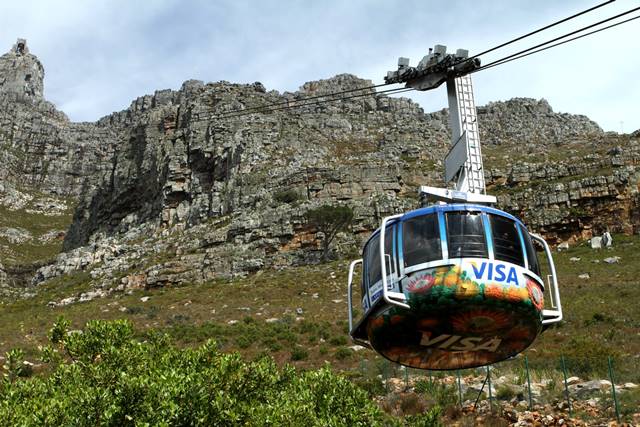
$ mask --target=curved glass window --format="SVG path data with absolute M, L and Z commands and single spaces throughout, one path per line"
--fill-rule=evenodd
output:
M 515 222 L 507 218 L 496 215 L 489 215 L 490 219 L 493 242 L 494 255 L 495 259 L 505 261 L 519 265 L 524 266 L 524 259 L 521 242 L 518 233 Z
M 430 214 L 411 218 L 403 222 L 402 229 L 404 266 L 407 267 L 436 260 L 442 259 L 441 243 L 440 238 L 437 214 Z
M 379 235 L 376 235 L 369 243 L 367 246 L 365 262 L 366 262 L 366 274 L 368 279 L 368 283 L 369 287 L 373 286 L 376 283 L 381 280 L 381 271 L 380 256 L 379 245 L 380 247 Z
M 454 258 L 469 257 L 484 258 L 488 258 L 487 248 L 481 212 L 447 212 L 446 217 L 449 257 Z
M 385 256 L 388 255 L 385 260 L 386 264 L 386 270 L 387 275 L 394 273 L 396 269 L 396 264 L 393 253 L 393 234 L 394 226 L 387 226 L 385 234 L 385 246 L 384 253 L 385 251 Z
M 541 275 L 540 271 L 540 267 L 536 252 L 532 242 L 529 234 L 525 228 L 519 225 L 523 239 L 525 243 L 525 249 L 527 253 L 527 257 L 529 269 L 534 273 L 539 276 Z

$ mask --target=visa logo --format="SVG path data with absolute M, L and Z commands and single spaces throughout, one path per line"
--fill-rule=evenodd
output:
M 470 337 L 463 337 L 456 335 L 442 334 L 432 338 L 430 332 L 422 332 L 422 336 L 420 345 L 428 347 L 437 346 L 439 349 L 457 351 L 483 351 L 496 352 L 500 346 L 502 340 L 496 337 L 492 338 Z
M 478 263 L 472 263 L 472 269 L 476 279 L 480 279 L 488 281 L 503 282 L 509 284 L 511 283 L 517 286 L 519 285 L 518 278 L 515 267 L 509 267 L 503 264 L 494 264 L 490 262 L 483 261 L 477 265 Z

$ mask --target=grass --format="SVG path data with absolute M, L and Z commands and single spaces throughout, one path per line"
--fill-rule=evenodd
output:
M 47 307 L 47 302 L 78 294 L 88 289 L 89 273 L 85 272 L 57 278 L 39 286 L 37 295 L 30 299 L 2 303 L 0 310 L 0 354 L 17 347 L 24 349 L 28 360 L 34 360 L 38 346 L 45 342 L 46 333 L 58 316 L 63 315 L 72 321 L 72 328 L 80 328 L 90 319 L 107 319 L 126 318 L 133 321 L 139 334 L 143 336 L 152 330 L 161 330 L 171 335 L 183 346 L 194 346 L 214 337 L 224 351 L 239 350 L 245 357 L 254 358 L 264 354 L 272 355 L 280 364 L 290 363 L 302 367 L 320 367 L 328 360 L 336 369 L 350 372 L 354 381 L 377 394 L 382 386 L 377 375 L 402 377 L 384 360 L 368 349 L 354 353 L 346 333 L 346 276 L 348 264 L 345 260 L 327 264 L 266 271 L 244 278 L 134 291 L 130 294 L 116 293 L 104 298 L 57 308 Z M 640 348 L 640 287 L 638 281 L 640 270 L 640 237 L 614 235 L 614 249 L 594 251 L 586 245 L 573 246 L 566 252 L 554 253 L 559 277 L 565 320 L 561 325 L 545 331 L 524 354 L 528 356 L 532 381 L 551 380 L 542 392 L 547 399 L 562 398 L 562 376 L 560 356 L 565 355 L 569 377 L 608 379 L 607 356 L 613 356 L 616 381 L 640 383 L 640 373 L 637 369 Z M 521 386 L 525 381 L 522 356 L 494 365 L 494 377 L 511 374 Z M 618 264 L 603 263 L 605 257 L 621 256 Z M 590 279 L 584 280 L 577 278 L 581 273 L 589 273 Z M 151 297 L 146 303 L 140 299 L 145 296 Z M 581 261 L 570 261 L 577 256 Z
M 608 151 L 617 146 L 624 146 L 627 151 L 634 145 L 637 147 L 637 140 L 630 139 L 628 136 L 605 136 L 591 139 L 576 140 L 566 144 L 534 144 L 539 151 L 530 152 L 526 154 L 511 153 L 505 155 L 505 145 L 493 145 L 486 144 L 482 146 L 485 168 L 489 169 L 496 168 L 504 171 L 515 164 L 526 162 L 533 164 L 540 163 L 575 163 L 579 164 L 583 162 L 586 156 L 607 156 Z M 506 145 L 521 144 L 522 140 L 506 144 Z
M 90 277 L 86 272 L 58 278 L 42 285 L 34 298 L 12 302 L 4 302 L 0 311 L 0 321 L 4 326 L 0 331 L 0 354 L 16 346 L 25 349 L 28 356 L 34 355 L 37 346 L 44 343 L 47 331 L 58 316 L 63 315 L 71 321 L 74 328 L 81 328 L 88 320 L 126 318 L 132 320 L 141 334 L 152 329 L 159 329 L 169 333 L 182 345 L 195 345 L 214 337 L 226 351 L 237 350 L 251 358 L 267 351 L 282 363 L 292 361 L 302 366 L 318 367 L 328 360 L 345 369 L 353 364 L 352 350 L 348 348 L 344 315 L 346 306 L 345 289 L 347 262 L 341 261 L 324 265 L 279 271 L 271 271 L 232 281 L 219 281 L 150 290 L 137 290 L 129 295 L 120 293 L 104 298 L 62 307 L 47 307 L 47 302 L 78 294 L 87 290 Z M 143 296 L 151 297 L 147 302 L 140 301 Z M 297 309 L 302 309 L 302 315 L 297 314 Z M 299 348 L 307 352 L 306 357 Z
M 40 213 L 29 212 L 33 205 L 34 201 L 29 202 L 23 209 L 12 210 L 0 205 L 0 227 L 17 228 L 23 229 L 30 233 L 32 238 L 22 243 L 13 243 L 4 238 L 0 238 L 0 255 L 5 266 L 21 266 L 49 260 L 59 254 L 62 248 L 62 240 L 56 239 L 46 242 L 40 242 L 38 238 L 49 232 L 55 230 L 66 231 L 72 222 L 73 203 L 69 200 L 64 200 L 68 207 L 66 211 L 58 215 L 47 215 Z
M 640 237 L 616 235 L 613 250 L 592 250 L 586 243 L 573 247 L 568 251 L 554 254 L 557 269 L 564 314 L 564 320 L 560 326 L 551 328 L 541 335 L 529 352 L 535 363 L 548 358 L 556 358 L 563 353 L 568 359 L 581 360 L 581 366 L 576 366 L 581 372 L 596 371 L 602 374 L 606 369 L 606 356 L 610 355 L 629 362 L 621 364 L 620 369 L 627 371 L 631 377 L 628 381 L 640 382 L 640 373 L 632 365 L 638 366 L 637 356 L 640 352 L 640 341 L 637 337 L 640 332 Z M 618 264 L 606 264 L 603 259 L 616 256 L 621 258 Z M 590 278 L 585 280 L 578 277 L 582 273 L 588 273 Z M 571 262 L 571 258 L 581 258 Z
M 72 328 L 80 328 L 87 320 L 125 318 L 134 322 L 138 335 L 143 337 L 155 330 L 166 332 L 182 346 L 193 347 L 213 337 L 224 351 L 238 351 L 249 360 L 270 354 L 279 364 L 292 364 L 302 368 L 317 368 L 328 362 L 374 396 L 387 396 L 380 403 L 388 412 L 406 416 L 437 405 L 445 411 L 445 419 L 462 422 L 467 418 L 449 414 L 459 405 L 454 373 L 432 372 L 414 380 L 415 392 L 392 394 L 383 380 L 390 377 L 404 378 L 404 371 L 368 350 L 353 352 L 346 334 L 345 309 L 346 261 L 337 261 L 328 264 L 295 268 L 280 271 L 270 270 L 245 278 L 147 290 L 137 290 L 129 294 L 113 294 L 105 298 L 58 308 L 47 307 L 45 303 L 85 291 L 91 276 L 85 272 L 58 278 L 42 285 L 34 298 L 3 304 L 0 309 L 0 355 L 17 346 L 25 350 L 27 360 L 36 361 L 37 347 L 45 343 L 47 332 L 56 318 L 62 314 L 72 321 Z M 607 356 L 613 353 L 616 383 L 640 382 L 637 364 L 639 324 L 640 290 L 636 277 L 640 266 L 640 254 L 635 249 L 640 243 L 640 238 L 615 235 L 613 250 L 594 251 L 584 245 L 554 255 L 558 269 L 566 321 L 560 327 L 546 330 L 526 353 L 529 360 L 531 378 L 534 383 L 546 380 L 540 401 L 551 402 L 564 399 L 560 355 L 565 355 L 569 376 L 577 375 L 584 379 L 607 379 Z M 505 375 L 514 383 L 526 387 L 523 356 L 492 366 L 492 380 Z M 638 391 L 626 391 L 619 394 L 624 417 L 630 418 L 638 406 Z M 512 390 L 497 385 L 494 399 L 509 399 L 514 394 Z M 485 369 L 461 370 L 462 377 L 483 378 Z M 612 256 L 621 256 L 619 264 L 605 264 L 601 259 Z M 462 399 L 474 401 L 478 395 L 468 389 Z M 588 283 L 577 278 L 586 269 L 591 277 Z M 151 298 L 145 303 L 141 299 L 144 295 Z M 570 261 L 571 257 L 581 257 L 580 261 Z M 415 377 L 417 371 L 412 369 L 409 375 Z M 615 297 L 624 291 L 624 298 Z

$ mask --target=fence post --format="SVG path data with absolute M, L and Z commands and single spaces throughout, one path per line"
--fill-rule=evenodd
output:
M 480 391 L 479 391 L 473 406 L 474 410 L 476 409 L 477 405 L 478 402 L 481 396 L 481 394 L 483 391 L 484 387 L 486 384 L 488 379 L 488 375 L 486 376 L 484 380 L 482 385 Z
M 389 382 L 388 384 L 389 376 L 390 364 L 386 359 L 383 366 L 383 376 L 385 384 L 385 392 L 388 393 L 389 391 Z
M 409 370 L 410 368 L 405 366 L 404 368 L 405 390 L 409 389 L 408 388 L 409 378 Z
M 609 372 L 612 388 L 612 395 L 613 397 L 616 416 L 617 422 L 620 423 L 620 417 L 619 406 L 616 394 L 614 376 L 613 377 L 612 359 L 610 355 L 608 358 L 608 366 Z
M 569 413 L 570 417 L 573 417 L 572 411 L 572 407 L 570 398 L 569 393 L 567 379 L 567 372 L 566 367 L 565 360 L 564 356 L 561 356 L 561 362 L 564 378 L 565 393 L 567 402 L 569 407 Z
M 459 399 L 460 407 L 464 406 L 463 405 L 463 399 L 461 385 L 461 380 L 460 371 L 458 368 L 456 371 L 457 375 L 457 379 L 458 389 Z
M 493 414 L 492 397 L 492 391 L 491 386 L 492 388 L 491 379 L 490 367 L 488 364 L 487 368 L 488 388 L 489 399 L 490 409 Z
M 527 378 L 528 393 L 529 407 L 530 412 L 532 409 L 532 401 L 531 384 L 529 368 L 528 359 L 527 355 L 525 355 L 525 367 Z

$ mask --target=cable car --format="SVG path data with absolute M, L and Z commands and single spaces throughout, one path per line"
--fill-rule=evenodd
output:
M 379 229 L 374 232 L 364 246 L 362 258 L 351 263 L 348 278 L 348 314 L 350 335 L 355 342 L 373 349 L 390 360 L 409 367 L 437 370 L 446 370 L 484 366 L 515 356 L 530 346 L 545 327 L 562 320 L 562 311 L 555 268 L 550 248 L 542 237 L 531 233 L 519 219 L 493 206 L 497 198 L 486 194 L 475 105 L 469 72 L 479 65 L 479 60 L 469 61 L 466 50 L 458 50 L 455 55 L 446 54 L 446 47 L 439 45 L 415 68 L 409 67 L 407 58 L 400 58 L 397 71 L 387 73 L 387 82 L 407 82 L 407 86 L 422 90 L 432 89 L 446 81 L 452 130 L 452 145 L 445 159 L 445 182 L 457 180 L 455 190 L 422 186 L 419 193 L 437 201 L 431 206 L 384 218 Z M 359 320 L 354 319 L 352 304 L 355 266 L 362 264 L 361 301 L 364 314 Z M 547 284 L 544 280 L 533 242 L 542 246 L 548 263 Z M 550 308 L 544 308 L 546 291 Z
M 536 338 L 545 324 L 559 321 L 562 317 L 555 269 L 549 247 L 543 238 L 529 232 L 522 222 L 510 214 L 494 208 L 471 204 L 443 204 L 420 209 L 386 218 L 365 244 L 362 259 L 353 262 L 350 267 L 348 289 L 349 303 L 351 303 L 353 275 L 356 264 L 363 263 L 361 288 L 364 316 L 355 325 L 351 308 L 349 312 L 349 326 L 354 341 L 373 349 L 392 361 L 415 368 L 443 370 L 482 366 L 509 358 L 527 348 Z M 533 241 L 542 244 L 549 262 L 551 294 L 555 310 L 543 310 L 545 288 Z

